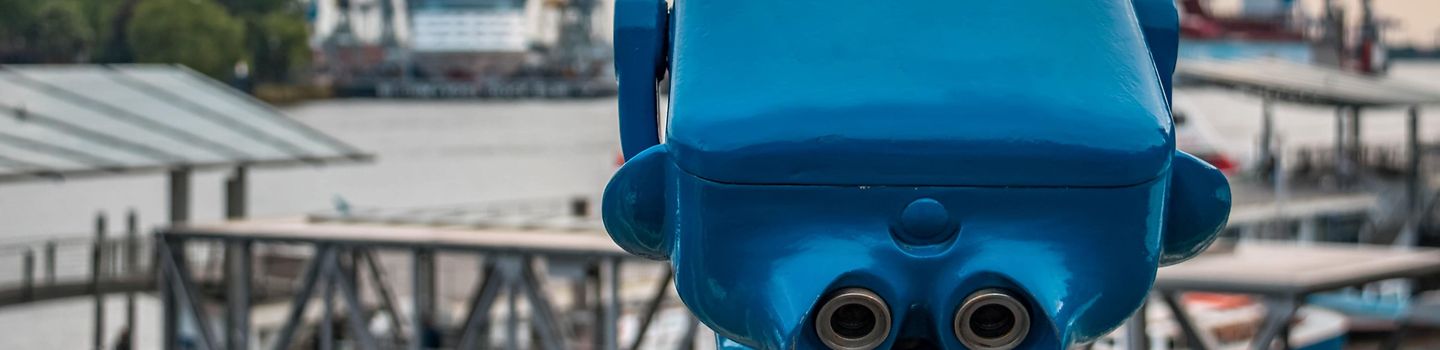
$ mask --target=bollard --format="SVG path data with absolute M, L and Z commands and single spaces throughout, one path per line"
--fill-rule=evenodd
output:
M 584 197 L 576 197 L 571 200 L 569 208 L 570 210 L 570 215 L 577 218 L 583 218 L 588 217 L 590 212 L 588 199 Z

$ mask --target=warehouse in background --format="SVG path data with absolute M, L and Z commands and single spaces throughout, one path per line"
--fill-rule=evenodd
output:
M 540 97 L 555 98 L 605 96 L 615 93 L 609 41 L 611 4 L 605 0 L 317 0 L 311 3 L 312 46 L 316 48 L 316 72 L 343 96 L 438 98 L 502 97 Z

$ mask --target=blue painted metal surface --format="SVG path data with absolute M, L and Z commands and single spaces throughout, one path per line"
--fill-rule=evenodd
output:
M 669 12 L 661 0 L 617 0 L 616 44 L 622 142 L 627 161 L 605 190 L 603 215 L 608 232 L 625 250 L 675 265 L 677 292 L 699 319 L 719 334 L 722 348 L 823 349 L 812 324 L 822 296 L 846 287 L 866 288 L 882 296 L 894 317 L 884 348 L 906 339 L 953 349 L 963 348 L 951 330 L 956 309 L 967 295 L 989 287 L 1018 292 L 1029 308 L 1032 327 L 1021 348 L 1059 349 L 1090 341 L 1120 325 L 1144 299 L 1158 266 L 1183 261 L 1207 247 L 1229 214 L 1229 185 L 1217 169 L 1175 149 L 1166 96 L 1175 57 L 1175 9 L 1159 0 L 1048 1 L 1022 5 L 1004 1 L 944 0 L 877 1 L 863 0 L 677 0 Z M 664 144 L 656 134 L 656 83 L 665 71 L 672 76 L 671 116 Z
M 1169 103 L 1169 97 L 1173 97 L 1171 87 L 1177 60 L 1179 44 L 1179 13 L 1174 0 L 1132 0 L 1135 9 L 1136 15 L 1149 50 Z

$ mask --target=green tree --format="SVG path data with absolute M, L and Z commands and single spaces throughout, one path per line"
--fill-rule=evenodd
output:
M 285 10 L 266 14 L 249 21 L 247 39 L 252 56 L 254 77 L 258 80 L 276 82 L 287 81 L 309 63 L 311 54 L 308 42 L 308 30 L 305 22 L 300 15 Z
M 220 3 L 228 9 L 230 13 L 244 16 L 249 15 L 262 15 L 290 10 L 299 8 L 299 2 L 295 0 L 214 0 Z
M 32 0 L 6 0 L 0 2 L 0 37 L 5 37 L 18 36 L 21 29 L 28 25 L 33 19 L 34 7 L 40 2 Z
M 137 6 L 127 29 L 127 35 L 132 54 L 137 62 L 172 63 L 183 64 L 213 77 L 224 79 L 230 77 L 235 64 L 245 59 L 244 23 L 227 13 L 224 8 L 209 0 L 145 0 Z
M 26 0 L 0 0 L 0 60 L 7 61 L 15 60 L 14 56 L 18 55 L 26 46 L 25 30 L 34 19 L 36 1 Z
M 30 25 L 30 46 L 41 62 L 60 63 L 71 63 L 85 60 L 94 42 L 94 32 L 78 3 L 71 1 L 46 1 L 36 9 L 36 21 Z
M 101 63 L 126 63 L 135 61 L 128 45 L 127 29 L 135 9 L 142 0 L 79 0 L 83 5 L 90 22 L 95 31 L 96 43 L 92 60 Z
M 9 62 L 27 62 L 68 63 L 84 60 L 94 44 L 94 32 L 80 4 L 74 0 L 0 0 L 0 59 Z

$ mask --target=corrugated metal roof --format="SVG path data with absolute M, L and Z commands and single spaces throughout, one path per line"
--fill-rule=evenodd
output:
M 291 119 L 270 106 L 182 66 L 158 65 L 0 65 L 0 182 L 186 168 L 294 165 L 366 160 L 370 156 L 352 146 Z
M 1369 76 L 1327 68 L 1273 59 L 1225 61 L 1201 60 L 1182 60 L 1177 67 L 1177 74 L 1181 80 L 1221 85 L 1256 91 L 1281 99 L 1300 102 L 1339 105 L 1374 106 L 1423 104 L 1440 102 L 1440 92 L 1396 78 Z

